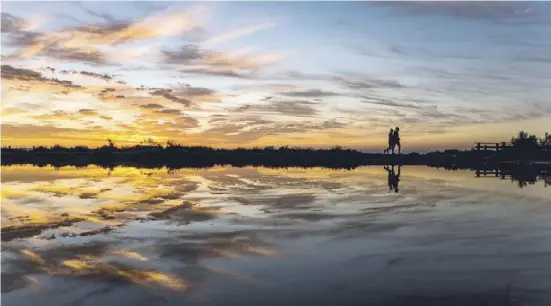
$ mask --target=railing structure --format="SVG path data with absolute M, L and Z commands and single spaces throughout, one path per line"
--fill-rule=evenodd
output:
M 504 179 L 511 176 L 511 172 L 500 169 L 477 169 L 475 172 L 476 177 L 480 178 L 481 177 L 499 177 L 502 179 Z
M 475 147 L 476 151 L 500 151 L 507 147 L 511 146 L 505 142 L 497 143 L 491 143 L 479 142 L 474 143 L 476 144 Z

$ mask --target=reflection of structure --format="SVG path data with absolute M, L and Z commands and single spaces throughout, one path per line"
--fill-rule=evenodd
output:
M 476 177 L 501 177 L 501 179 L 505 179 L 505 178 L 510 176 L 511 174 L 508 172 L 504 170 L 500 169 L 477 169 L 475 172 Z
M 477 178 L 490 177 L 495 177 L 503 179 L 509 179 L 512 181 L 517 183 L 518 187 L 522 188 L 534 184 L 539 181 L 543 181 L 545 186 L 546 187 L 551 185 L 551 168 L 547 167 L 533 166 L 513 166 L 515 167 L 503 168 L 480 168 L 475 170 L 475 175 Z

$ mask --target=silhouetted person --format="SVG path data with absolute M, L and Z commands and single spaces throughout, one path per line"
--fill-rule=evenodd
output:
M 399 127 L 396 127 L 394 131 L 393 138 L 393 142 L 392 151 L 393 155 L 394 153 L 395 146 L 398 146 L 398 154 L 401 154 L 401 148 L 399 132 Z
M 394 131 L 391 127 L 389 134 L 388 135 L 388 149 L 387 147 L 384 151 L 384 153 L 388 153 L 392 148 L 394 144 Z
M 394 164 L 391 169 L 387 166 L 384 166 L 384 168 L 388 173 L 388 181 L 389 191 L 390 191 L 394 190 L 397 194 L 399 190 L 399 184 L 401 172 L 401 168 L 400 164 L 398 167 L 398 171 L 397 175 L 394 169 Z

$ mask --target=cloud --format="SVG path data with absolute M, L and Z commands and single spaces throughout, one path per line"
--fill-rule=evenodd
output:
M 200 87 L 192 87 L 192 86 L 188 84 L 185 84 L 181 85 L 177 88 L 175 88 L 174 92 L 180 95 L 184 95 L 190 97 L 194 97 L 211 96 L 216 94 L 216 91 L 213 90 L 208 88 Z
M 142 108 L 155 109 L 159 109 L 163 108 L 163 106 L 159 104 L 153 103 L 148 103 L 150 104 L 146 104 L 139 106 Z
M 194 102 L 209 101 L 219 101 L 220 97 L 216 93 L 215 91 L 207 88 L 199 87 L 193 87 L 187 84 L 182 86 L 174 88 L 151 88 L 150 95 L 155 96 L 161 96 L 169 100 L 183 105 L 189 108 Z
M 105 53 L 94 47 L 83 47 L 79 49 L 59 47 L 54 44 L 46 43 L 38 43 L 38 44 L 27 47 L 11 57 L 27 59 L 37 56 L 42 56 L 64 61 L 83 63 L 98 65 L 104 65 L 109 64 L 109 58 Z
M 551 57 L 549 54 L 543 53 L 541 54 L 527 54 L 519 55 L 514 58 L 515 61 L 519 61 L 532 62 L 546 64 L 550 64 L 551 62 Z
M 377 79 L 368 76 L 360 75 L 338 75 L 333 77 L 334 80 L 342 84 L 348 88 L 355 90 L 367 89 L 380 88 L 403 88 L 407 87 L 396 81 L 392 80 Z
M 174 51 L 162 51 L 164 58 L 164 63 L 171 68 L 187 74 L 197 74 L 229 77 L 244 78 L 253 76 L 259 69 L 276 64 L 286 56 L 286 53 L 282 52 L 254 53 L 253 49 L 245 49 L 228 52 L 223 52 L 201 49 L 197 46 L 188 44 L 183 46 L 180 50 Z
M 13 56 L 25 58 L 32 58 L 36 56 L 42 56 L 65 60 L 72 60 L 95 64 L 104 64 L 111 63 L 111 58 L 116 56 L 116 51 L 108 52 L 106 48 L 123 44 L 164 37 L 177 36 L 199 27 L 203 24 L 195 15 L 200 12 L 200 7 L 186 11 L 176 10 L 165 10 L 154 14 L 138 22 L 128 22 L 112 20 L 108 20 L 104 23 L 81 26 L 74 26 L 66 27 L 62 30 L 45 33 L 36 33 L 16 35 L 8 44 L 22 47 Z M 12 32 L 22 27 L 12 18 L 6 22 L 8 29 Z
M 10 65 L 1 65 L 1 75 L 2 79 L 24 81 L 35 82 L 39 82 L 47 84 L 59 85 L 68 88 L 76 89 L 79 88 L 83 88 L 82 86 L 74 84 L 70 81 L 63 80 L 59 80 L 54 78 L 48 78 L 44 77 L 41 73 L 28 69 L 22 68 L 17 68 Z
M 87 71 L 67 70 L 60 70 L 59 73 L 62 74 L 78 74 L 89 77 L 94 78 L 101 79 L 99 80 L 109 81 L 113 80 L 114 76 L 113 75 L 96 73 Z M 54 69 L 50 67 L 46 67 L 46 69 L 50 69 Z
M 185 115 L 181 110 L 177 109 L 161 107 L 162 108 L 141 108 L 139 117 L 132 123 L 136 128 L 144 130 L 158 131 L 167 128 L 167 123 L 162 121 L 172 122 L 174 123 L 177 121 L 187 120 L 191 117 Z M 183 118 L 189 118 L 187 119 L 181 119 Z
M 214 44 L 224 42 L 238 38 L 250 35 L 259 31 L 269 28 L 274 27 L 276 23 L 270 22 L 266 23 L 260 24 L 259 25 L 251 26 L 243 28 L 231 30 L 227 32 L 220 34 L 210 38 L 203 43 L 205 44 Z
M 293 91 L 279 92 L 278 94 L 283 96 L 294 97 L 302 97 L 306 98 L 319 97 L 332 97 L 341 95 L 341 94 L 334 92 L 321 90 L 319 89 L 308 89 L 310 90 L 298 91 Z
M 25 81 L 36 80 L 45 80 L 45 78 L 43 78 L 41 73 L 33 71 L 33 70 L 21 68 L 16 68 L 10 65 L 2 65 L 1 68 L 1 74 L 2 78 L 9 79 L 16 79 Z
M 50 126 L 39 125 L 25 124 L 2 124 L 2 133 L 4 137 L 15 138 L 30 138 L 32 139 L 41 138 L 47 135 L 53 138 L 61 138 L 65 137 L 69 135 L 77 135 L 82 132 L 82 130 L 70 128 L 65 128 Z
M 17 107 L 10 107 L 6 108 L 2 108 L 1 114 L 2 116 L 2 118 L 10 116 L 18 115 L 27 113 L 27 110 Z
M 183 105 L 187 107 L 190 107 L 192 103 L 193 102 L 185 98 L 180 98 L 172 94 L 172 89 L 158 89 L 153 91 L 149 92 L 150 95 L 157 96 L 161 96 L 169 100 Z
M 96 110 L 88 109 L 80 109 L 78 112 L 78 114 L 85 116 L 98 116 L 98 114 Z
M 204 87 L 200 87 L 192 86 L 188 84 L 179 84 L 171 88 L 171 94 L 177 97 L 182 98 L 188 99 L 194 103 L 203 102 L 219 102 L 225 97 L 213 89 Z
M 244 112 L 251 108 L 251 105 L 247 105 L 249 104 L 245 105 L 244 105 L 237 108 L 232 111 L 236 112 Z
M 504 23 L 550 23 L 551 19 L 544 10 L 538 10 L 533 8 L 533 3 L 527 2 L 499 2 L 455 1 L 437 1 L 433 2 L 379 2 L 378 5 L 386 5 L 405 13 L 421 15 L 441 15 L 461 19 L 483 20 L 488 21 Z
M 194 68 L 184 68 L 179 71 L 185 74 L 190 74 L 210 76 L 226 77 L 235 78 L 240 78 L 244 79 L 253 78 L 254 74 L 253 72 L 240 72 L 233 69 L 224 68 L 220 69 L 209 67 L 198 67 Z
M 199 121 L 192 117 L 183 114 L 181 111 L 172 109 L 163 109 L 165 110 L 143 113 L 142 116 L 133 123 L 132 127 L 127 127 L 124 129 L 132 129 L 145 132 L 152 135 L 170 138 L 183 136 L 187 135 L 184 130 L 195 128 L 199 126 Z
M 303 80 L 320 81 L 324 81 L 331 80 L 331 75 L 327 74 L 310 73 L 306 73 L 298 71 L 288 71 L 283 73 L 275 77 L 292 80 Z
M 68 121 L 77 121 L 81 119 L 92 118 L 96 117 L 101 118 L 105 120 L 111 120 L 112 118 L 108 116 L 99 115 L 98 110 L 90 109 L 81 109 L 75 112 L 69 112 L 61 110 L 56 110 L 52 112 L 38 115 L 32 117 L 39 120 L 52 120 L 57 121 L 61 120 Z
M 187 116 L 180 116 L 168 122 L 163 123 L 163 127 L 178 131 L 182 129 L 187 129 L 194 128 L 199 126 L 199 122 L 197 119 Z
M 33 117 L 40 120 L 65 119 L 69 119 L 70 113 L 61 110 L 57 110 L 50 113 L 38 115 Z
M 114 88 L 112 88 L 108 87 L 110 88 L 105 88 L 101 89 L 101 90 L 98 94 L 98 95 L 100 98 L 105 99 L 109 97 L 112 93 L 116 92 L 116 89 Z
M 286 101 L 276 100 L 274 101 L 266 100 L 270 102 L 266 104 L 244 105 L 233 110 L 233 112 L 237 112 L 242 113 L 246 112 L 249 113 L 274 114 L 278 114 L 290 116 L 295 117 L 307 117 L 316 116 L 319 112 L 312 106 L 319 104 L 313 102 L 300 100 L 298 101 Z
M 199 134 L 206 139 L 235 142 L 237 143 L 254 141 L 266 136 L 285 135 L 293 133 L 298 133 L 317 132 L 327 130 L 342 128 L 346 127 L 346 123 L 336 120 L 288 122 L 282 121 L 276 121 L 261 119 L 254 117 L 243 117 L 239 118 L 234 118 L 230 120 L 216 121 L 211 121 L 214 126 Z
M 169 64 L 185 64 L 199 60 L 201 60 L 204 55 L 203 51 L 196 45 L 187 44 L 183 46 L 177 51 L 161 51 L 164 56 L 164 61 Z
M 241 69 L 247 70 L 248 69 L 252 70 L 274 64 L 285 57 L 285 53 L 277 52 L 273 52 L 261 54 L 252 54 L 251 50 L 242 50 L 238 51 L 224 53 L 222 52 L 209 52 L 204 59 L 205 63 L 213 67 Z
M 114 87 L 101 87 L 88 90 L 93 92 L 99 98 L 103 101 L 137 106 L 142 109 L 160 109 L 164 107 L 166 103 L 173 102 L 187 107 L 191 107 L 202 102 L 219 102 L 224 97 L 216 91 L 209 88 L 192 86 L 188 84 L 176 84 L 171 87 L 165 88 L 148 87 L 142 86 L 137 88 L 124 84 L 110 84 Z
M 372 104 L 388 106 L 389 108 L 370 111 L 370 115 L 368 119 L 371 125 L 378 126 L 384 125 L 391 121 L 398 122 L 402 126 L 408 130 L 413 130 L 425 133 L 439 129 L 452 129 L 463 126 L 469 126 L 487 124 L 495 124 L 510 123 L 523 120 L 528 120 L 542 118 L 551 114 L 551 108 L 543 106 L 538 108 L 537 105 L 525 105 L 522 109 L 512 108 L 501 105 L 483 108 L 477 107 L 459 106 L 451 108 L 445 106 L 441 108 L 427 103 L 421 103 L 413 104 L 408 102 L 407 99 L 397 99 L 398 101 L 389 100 L 382 97 L 373 97 L 363 102 Z
M 406 88 L 406 86 L 397 81 L 379 78 L 370 75 L 355 73 L 337 73 L 333 74 L 327 73 L 323 74 L 319 73 L 306 73 L 298 71 L 287 71 L 271 75 L 258 76 L 257 79 L 276 80 L 283 80 L 292 81 L 296 80 L 301 81 L 315 81 L 335 83 L 342 85 L 348 89 L 355 90 L 359 90 L 383 88 L 391 88 L 395 89 L 400 88 Z M 286 93 L 279 93 L 285 95 L 289 95 L 297 97 L 311 97 L 316 96 L 320 97 L 329 96 L 350 95 L 348 94 L 331 92 L 314 89 L 306 91 L 290 91 Z
M 1 15 L 1 32 L 4 33 L 15 33 L 23 31 L 23 30 L 25 26 L 25 20 L 21 18 L 15 16 L 8 13 L 2 12 Z
M 216 91 L 212 89 L 204 87 L 198 87 L 192 86 L 188 84 L 179 84 L 169 88 L 139 88 L 136 90 L 147 90 L 151 96 L 159 96 L 169 100 L 183 105 L 189 107 L 199 102 L 219 102 L 223 97 Z M 150 105 L 151 108 L 155 106 Z
M 291 84 L 267 84 L 258 82 L 260 83 L 247 84 L 243 85 L 241 84 L 231 87 L 235 90 L 247 92 L 260 92 L 264 93 L 268 92 L 271 93 L 275 93 L 283 91 L 294 90 L 297 88 L 297 85 Z
M 160 114 L 179 115 L 181 114 L 181 111 L 176 109 L 163 109 L 155 112 L 155 113 Z
M 369 98 L 365 100 L 362 100 L 362 102 L 370 104 L 381 105 L 385 106 L 398 108 L 415 109 L 423 109 L 427 108 L 427 105 L 419 104 L 406 103 L 402 103 L 380 98 Z M 430 106 L 430 108 L 434 108 L 437 106 Z
M 24 32 L 31 31 L 43 24 L 46 20 L 46 18 L 42 16 L 38 16 L 33 20 L 26 20 L 22 18 L 13 15 L 2 11 L 1 15 L 1 33 L 19 33 Z
M 90 15 L 101 19 L 108 22 L 112 22 L 118 20 L 110 14 L 105 12 L 99 12 L 86 7 L 82 2 L 78 1 L 74 3 L 74 4 L 81 8 L 84 11 Z

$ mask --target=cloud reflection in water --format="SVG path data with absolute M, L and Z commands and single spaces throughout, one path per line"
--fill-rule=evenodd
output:
M 408 292 L 399 280 L 407 269 L 428 269 L 434 271 L 411 276 L 430 283 L 440 278 L 455 281 L 453 275 L 443 276 L 439 259 L 459 265 L 479 262 L 497 249 L 510 247 L 503 260 L 522 270 L 525 264 L 513 260 L 515 248 L 509 246 L 521 235 L 524 241 L 537 243 L 548 224 L 549 190 L 537 184 L 521 190 L 511 188 L 507 180 L 475 180 L 471 172 L 461 171 L 451 172 L 421 167 L 402 167 L 399 192 L 388 192 L 388 172 L 380 167 L 366 167 L 353 170 L 237 168 L 187 169 L 167 172 L 160 170 L 149 176 L 134 168 L 115 168 L 108 177 L 105 169 L 93 167 L 52 169 L 23 166 L 2 168 L 2 233 L 3 239 L 2 282 L 7 301 L 28 301 L 45 298 L 37 292 L 27 298 L 16 298 L 38 284 L 53 295 L 64 280 L 76 279 L 78 286 L 97 292 L 96 284 L 108 286 L 87 298 L 86 294 L 75 299 L 93 299 L 96 294 L 109 296 L 129 286 L 137 286 L 151 291 L 135 291 L 135 298 L 160 298 L 172 303 L 184 298 L 154 292 L 181 292 L 191 299 L 215 301 L 228 293 L 219 286 L 239 291 L 249 288 L 258 294 L 273 294 L 286 288 L 284 272 L 298 269 L 297 279 L 317 278 L 326 272 L 309 270 L 314 265 L 328 266 L 329 270 L 346 270 L 355 266 L 370 278 L 370 266 L 379 262 L 388 275 L 379 277 L 381 286 L 394 279 L 397 292 Z M 549 254 L 546 245 L 529 244 L 516 250 L 534 258 L 531 264 L 537 265 L 537 253 Z M 333 280 L 345 289 L 351 280 L 342 276 Z M 479 273 L 465 268 L 467 276 Z M 309 285 L 312 290 L 321 284 L 314 282 Z M 531 216 L 529 223 L 518 216 Z M 482 252 L 478 256 L 473 253 L 476 248 Z M 499 269 L 493 263 L 487 269 Z

